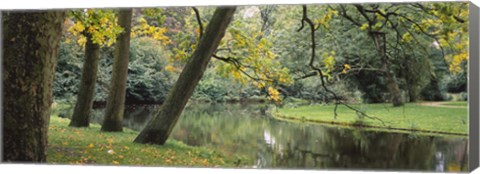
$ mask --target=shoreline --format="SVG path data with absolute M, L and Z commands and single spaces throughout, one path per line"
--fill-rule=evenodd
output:
M 354 129 L 358 129 L 359 128 L 365 130 L 381 131 L 386 133 L 393 132 L 397 133 L 416 134 L 416 133 L 432 135 L 439 136 L 455 136 L 468 137 L 468 134 L 451 132 L 437 131 L 432 130 L 412 129 L 404 128 L 386 127 L 370 125 L 367 125 L 363 124 L 363 125 L 351 123 L 344 122 L 326 121 L 310 119 L 300 119 L 300 118 L 284 116 L 280 114 L 276 113 L 271 113 L 272 117 L 273 118 L 277 120 L 284 121 L 293 122 L 297 122 L 313 124 L 317 124 L 330 126 L 337 127 L 345 127 Z

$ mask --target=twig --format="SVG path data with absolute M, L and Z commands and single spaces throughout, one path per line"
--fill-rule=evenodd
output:
M 315 33 L 316 29 L 314 24 L 310 18 L 308 18 L 307 11 L 307 6 L 303 4 L 303 13 L 301 21 L 301 27 L 296 31 L 301 31 L 304 27 L 305 22 L 309 25 L 310 29 L 311 41 L 311 57 L 309 62 L 309 66 L 319 74 L 321 82 L 321 84 L 324 89 L 324 90 L 333 95 L 335 99 L 334 118 L 336 119 L 338 112 L 337 114 L 338 105 L 341 104 L 354 111 L 364 117 L 380 121 L 384 126 L 386 126 L 385 125 L 384 121 L 376 117 L 372 116 L 370 116 L 364 112 L 349 105 L 341 101 L 338 97 L 335 92 L 331 91 L 325 84 L 324 75 L 320 68 L 319 68 L 314 65 L 315 55 L 316 50 Z
M 203 26 L 199 12 L 199 11 L 196 7 L 192 7 L 193 11 L 194 10 L 196 17 L 197 22 L 199 25 L 199 32 L 200 38 L 202 37 L 203 33 Z
M 213 53 L 212 57 L 216 59 L 220 60 L 227 63 L 230 63 L 235 66 L 237 70 L 238 70 L 243 74 L 249 78 L 256 81 L 267 81 L 272 82 L 273 80 L 271 79 L 267 79 L 258 77 L 255 77 L 244 70 L 243 71 L 242 67 L 248 67 L 240 62 L 237 58 L 231 57 L 223 57 L 216 54 L 217 51 L 227 50 L 231 53 L 231 49 L 229 48 L 225 48 L 223 49 L 218 49 Z M 200 15 L 199 11 L 196 7 L 192 7 L 195 13 L 197 22 L 199 26 L 200 39 L 202 37 L 203 33 L 203 26 Z

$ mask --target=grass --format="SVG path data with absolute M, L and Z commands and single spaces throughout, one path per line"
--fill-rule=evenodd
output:
M 402 107 L 393 107 L 389 104 L 360 104 L 352 106 L 365 112 L 370 116 L 374 116 L 384 121 L 385 126 L 380 121 L 366 118 L 360 119 L 356 112 L 340 104 L 337 111 L 338 115 L 336 120 L 334 117 L 334 105 L 318 105 L 302 106 L 294 108 L 286 108 L 278 109 L 277 112 L 273 113 L 274 117 L 285 120 L 292 120 L 349 126 L 376 128 L 387 131 L 412 131 L 439 134 L 467 135 L 468 129 L 468 113 L 466 108 L 451 108 L 424 106 L 413 103 L 409 103 Z
M 177 141 L 168 140 L 164 146 L 138 144 L 131 142 L 139 133 L 129 129 L 124 129 L 124 132 L 116 133 L 108 133 L 100 131 L 100 125 L 96 124 L 91 124 L 90 128 L 76 128 L 68 127 L 69 119 L 61 118 L 57 116 L 52 116 L 50 122 L 49 133 L 48 162 L 54 164 L 90 164 L 113 165 L 128 165 L 151 166 L 185 166 L 208 167 L 235 167 L 247 162 L 243 156 L 227 157 L 220 152 L 210 149 L 189 146 Z

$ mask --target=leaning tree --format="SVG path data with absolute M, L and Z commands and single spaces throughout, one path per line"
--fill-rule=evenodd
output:
M 187 62 L 176 83 L 169 93 L 159 112 L 153 117 L 139 135 L 135 138 L 134 142 L 144 144 L 148 143 L 157 144 L 164 144 L 169 136 L 181 114 L 187 102 L 193 93 L 195 88 L 202 77 L 213 54 L 222 39 L 229 24 L 233 17 L 236 7 L 220 7 L 215 10 L 214 14 L 198 44 L 198 45 L 193 54 Z

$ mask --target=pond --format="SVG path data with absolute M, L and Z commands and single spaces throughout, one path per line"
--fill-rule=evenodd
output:
M 263 104 L 189 104 L 186 108 L 173 131 L 171 138 L 192 146 L 203 146 L 219 150 L 232 157 L 238 155 L 247 156 L 250 160 L 246 162 L 253 168 L 286 168 L 309 169 L 392 170 L 436 171 L 440 172 L 449 171 L 468 171 L 468 165 L 468 141 L 467 137 L 422 135 L 372 131 L 315 124 L 287 122 L 276 120 L 268 116 L 265 111 L 268 106 Z M 159 106 L 152 105 L 126 106 L 123 126 L 140 131 L 152 115 L 158 110 Z M 95 109 L 92 115 L 92 122 L 102 123 L 103 109 Z

